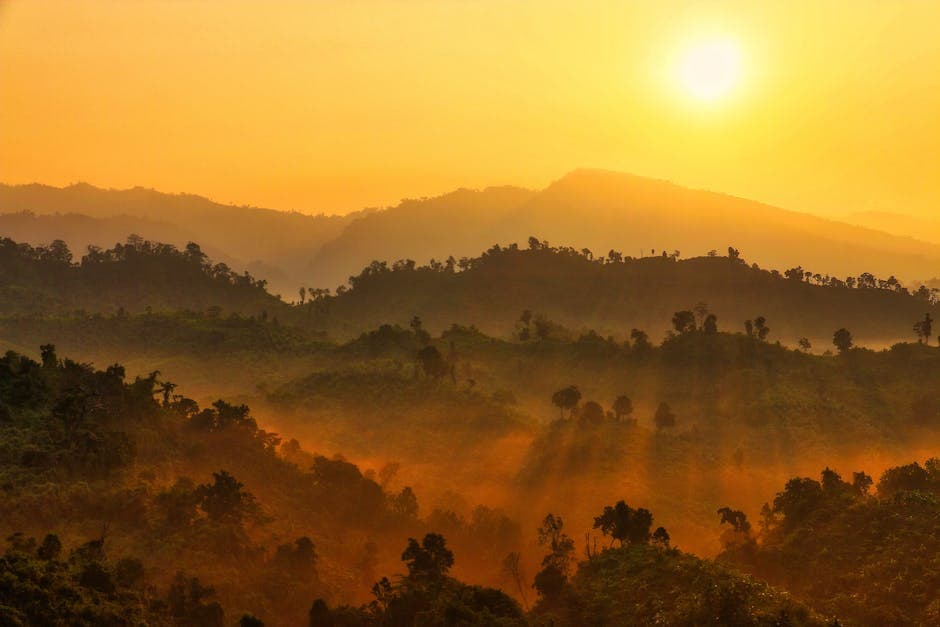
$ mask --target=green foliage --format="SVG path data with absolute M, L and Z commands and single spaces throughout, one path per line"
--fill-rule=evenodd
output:
M 535 610 L 536 624 L 554 624 L 560 627 L 587 625 L 782 625 L 825 625 L 810 610 L 765 584 L 708 561 L 656 544 L 637 543 L 623 548 L 608 549 L 580 564 L 561 601 L 537 606 Z
M 620 545 L 648 543 L 651 537 L 650 530 L 652 526 L 653 517 L 651 512 L 644 508 L 634 509 L 621 500 L 613 506 L 606 506 L 602 514 L 594 519 L 593 529 L 599 529 L 605 536 L 610 535 L 612 539 L 618 541 Z M 667 533 L 664 538 L 669 538 Z
M 940 462 L 933 458 L 922 468 L 918 463 L 888 469 L 882 476 L 876 497 L 867 495 L 870 477 L 857 472 L 851 485 L 830 469 L 823 470 L 821 482 L 806 478 L 792 478 L 765 511 L 758 544 L 729 546 L 719 558 L 789 591 L 818 610 L 853 624 L 931 624 L 937 615 L 935 591 L 940 587 Z
M 71 254 L 61 240 L 48 247 L 33 247 L 4 238 L 0 243 L 0 309 L 5 313 L 35 314 L 62 313 L 78 310 L 114 313 L 120 311 L 137 312 L 187 309 L 201 311 L 213 307 L 246 313 L 287 311 L 286 305 L 266 291 L 266 281 L 253 278 L 249 273 L 235 274 L 223 263 L 212 265 L 197 244 L 189 243 L 184 250 L 131 236 L 125 244 L 118 244 L 106 251 L 92 246 L 78 264 L 73 264 Z

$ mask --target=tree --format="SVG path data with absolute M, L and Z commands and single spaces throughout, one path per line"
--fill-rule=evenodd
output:
M 692 311 L 686 310 L 674 312 L 672 320 L 673 327 L 677 333 L 683 334 L 695 331 L 695 315 Z
M 932 336 L 932 318 L 929 312 L 925 314 L 924 319 L 919 321 L 914 324 L 914 331 L 918 338 L 918 342 L 929 344 Z
M 597 426 L 603 422 L 605 414 L 603 408 L 596 401 L 587 401 L 581 409 L 579 415 L 579 423 L 583 425 Z
M 552 325 L 550 321 L 542 315 L 537 315 L 534 320 L 535 332 L 536 337 L 541 341 L 548 339 L 551 334 L 552 329 Z
M 45 344 L 40 347 L 41 355 L 41 361 L 43 368 L 52 369 L 56 368 L 59 362 L 56 353 L 54 344 Z
M 178 572 L 170 588 L 167 603 L 170 613 L 175 620 L 175 624 L 182 627 L 222 627 L 224 623 L 224 614 L 222 606 L 216 601 L 207 601 L 215 595 L 214 588 L 201 585 L 199 578 L 187 578 L 182 572 Z
M 809 339 L 805 337 L 801 337 L 798 342 L 799 347 L 802 352 L 808 352 L 812 349 L 812 345 Z
M 653 533 L 651 539 L 653 543 L 664 548 L 668 548 L 670 544 L 670 535 L 664 527 L 660 526 Z
M 401 557 L 408 569 L 408 577 L 414 580 L 423 581 L 433 581 L 440 580 L 454 564 L 453 552 L 448 549 L 444 537 L 435 533 L 430 533 L 425 535 L 420 544 L 413 538 L 409 538 L 408 544 Z
M 431 341 L 431 334 L 424 330 L 424 325 L 421 321 L 421 317 L 414 316 L 408 324 L 414 332 L 415 336 L 421 344 L 426 344 Z
M 425 375 L 434 379 L 439 380 L 450 372 L 450 366 L 435 346 L 431 345 L 427 345 L 420 349 L 417 353 L 418 360 Z
M 594 518 L 593 529 L 600 529 L 604 535 L 610 535 L 613 541 L 619 541 L 621 546 L 628 543 L 633 544 L 647 543 L 650 538 L 650 529 L 652 525 L 653 517 L 650 511 L 644 508 L 633 509 L 622 500 L 611 506 L 606 506 L 600 516 Z
M 700 328 L 704 328 L 704 321 L 708 314 L 708 305 L 703 302 L 699 302 L 692 308 L 695 314 Z
M 564 527 L 563 519 L 550 513 L 546 517 L 538 530 L 538 545 L 547 547 L 549 551 L 542 561 L 543 568 L 535 577 L 534 586 L 543 598 L 550 601 L 557 598 L 566 585 L 570 568 L 570 564 L 574 550 L 574 541 L 563 531 Z
M 213 473 L 214 480 L 212 484 L 204 484 L 197 487 L 195 493 L 199 500 L 199 505 L 212 521 L 239 524 L 247 514 L 254 514 L 257 510 L 257 505 L 253 496 L 241 488 L 245 487 L 224 469 L 217 473 Z
M 728 507 L 722 507 L 716 511 L 720 518 L 720 524 L 729 524 L 736 533 L 749 533 L 751 529 L 751 525 L 747 520 L 746 514 L 742 511 L 738 510 L 733 510 Z
M 305 287 L 301 286 L 299 289 L 300 304 L 303 305 L 305 302 L 307 294 L 307 291 Z
M 656 411 L 654 419 L 657 429 L 662 430 L 674 427 L 676 423 L 676 418 L 670 406 L 665 402 L 661 402 Z
M 613 410 L 617 421 L 620 421 L 623 416 L 629 417 L 633 412 L 632 400 L 627 395 L 619 395 L 615 400 L 613 404 Z
M 516 585 L 519 594 L 522 599 L 524 608 L 528 611 L 528 602 L 524 587 L 522 583 L 525 578 L 522 568 L 521 561 L 521 554 L 517 552 L 510 552 L 504 559 L 502 563 L 502 572 L 507 576 L 511 578 Z
M 704 333 L 709 334 L 716 334 L 718 331 L 717 320 L 717 316 L 714 314 L 708 314 L 705 318 L 702 326 Z
M 564 417 L 564 410 L 569 409 L 569 416 L 581 399 L 581 394 L 577 386 L 572 385 L 557 391 L 552 396 L 552 403 L 560 408 L 560 415 L 563 420 Z
M 531 338 L 531 328 L 532 314 L 530 310 L 526 309 L 521 313 L 519 320 L 521 327 L 519 333 L 519 340 L 525 342 Z
M 419 506 L 417 498 L 410 486 L 405 486 L 400 493 L 392 498 L 392 506 L 395 512 L 405 518 L 412 520 L 416 519 L 419 511 Z
M 633 342 L 633 349 L 638 352 L 644 352 L 652 348 L 652 346 L 647 333 L 639 329 L 635 328 L 631 330 L 630 337 Z
M 833 343 L 840 353 L 844 353 L 853 347 L 853 340 L 851 332 L 844 328 L 840 328 L 833 334 Z
M 757 338 L 761 341 L 765 341 L 770 332 L 770 328 L 766 326 L 766 318 L 763 316 L 759 316 L 754 319 L 754 331 L 756 332 Z
M 793 478 L 786 483 L 784 491 L 777 494 L 773 501 L 773 508 L 771 512 L 783 514 L 785 522 L 789 525 L 794 525 L 810 514 L 823 497 L 822 484 L 810 478 Z
M 864 496 L 868 494 L 870 489 L 873 484 L 873 478 L 869 475 L 862 471 L 858 472 L 854 472 L 852 486 L 858 496 Z

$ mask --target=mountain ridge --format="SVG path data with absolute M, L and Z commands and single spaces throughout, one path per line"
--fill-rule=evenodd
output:
M 0 184 L 0 212 L 77 213 L 101 218 L 122 215 L 157 216 L 204 246 L 214 257 L 268 279 L 275 290 L 290 295 L 300 286 L 336 287 L 374 260 L 412 259 L 418 262 L 475 255 L 495 243 L 503 245 L 525 241 L 531 236 L 557 244 L 582 246 L 601 255 L 611 249 L 633 257 L 680 251 L 685 256 L 697 256 L 732 246 L 763 267 L 788 267 L 798 262 L 816 271 L 841 276 L 870 272 L 911 282 L 929 279 L 940 262 L 940 240 L 933 242 L 772 205 L 716 191 L 686 187 L 672 181 L 595 168 L 576 168 L 538 191 L 507 185 L 477 189 L 461 188 L 439 196 L 401 200 L 397 205 L 339 216 L 301 214 L 270 209 L 220 204 L 195 194 L 168 194 L 140 187 L 109 191 L 82 182 L 62 189 L 40 184 L 13 186 Z M 44 241 L 62 237 L 53 226 Z M 159 234 L 145 233 L 146 239 L 161 240 Z M 102 247 L 114 242 L 92 242 Z

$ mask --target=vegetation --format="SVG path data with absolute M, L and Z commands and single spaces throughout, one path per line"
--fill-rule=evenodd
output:
M 742 511 L 736 517 L 724 517 L 731 527 L 725 537 L 725 549 L 719 559 L 784 588 L 822 612 L 859 624 L 933 624 L 940 620 L 940 603 L 935 596 L 940 583 L 940 553 L 937 546 L 940 530 L 940 460 L 931 457 L 923 466 L 917 463 L 886 469 L 877 484 L 877 491 L 871 494 L 872 478 L 863 472 L 855 472 L 849 482 L 827 467 L 819 479 L 793 478 L 761 512 L 759 532 L 754 534 Z
M 373 266 L 337 294 L 305 289 L 291 306 L 268 294 L 262 282 L 217 270 L 194 244 L 183 251 L 138 240 L 73 261 L 62 243 L 34 248 L 3 241 L 1 336 L 14 348 L 0 358 L 0 537 L 9 538 L 0 565 L 0 622 L 15 624 L 294 625 L 547 624 L 932 624 L 937 618 L 940 463 L 906 464 L 912 453 L 939 445 L 940 399 L 935 383 L 940 357 L 933 331 L 933 295 L 866 278 L 851 285 L 794 270 L 780 275 L 746 266 L 737 251 L 682 262 L 673 256 L 639 259 L 552 248 L 538 240 L 453 264 Z M 690 294 L 647 329 L 632 323 L 627 302 L 608 307 L 616 332 L 602 334 L 557 315 L 572 303 L 601 312 L 596 293 L 687 276 L 722 277 L 710 293 L 746 294 L 739 316 Z M 855 344 L 877 320 L 836 310 L 816 320 L 818 331 L 789 330 L 821 301 L 869 306 L 903 322 L 907 340 L 878 351 Z M 783 482 L 815 465 L 851 466 L 879 451 L 879 481 L 860 471 L 845 480 L 827 467 L 819 480 L 795 477 L 751 519 Z M 459 320 L 508 321 L 496 335 L 472 324 L 434 322 L 448 307 L 477 302 Z M 547 284 L 568 286 L 546 305 Z M 359 328 L 372 315 L 388 317 L 373 328 Z M 794 338 L 794 350 L 775 340 L 785 332 Z M 520 270 L 544 277 L 517 283 Z M 498 286 L 517 288 L 487 302 Z

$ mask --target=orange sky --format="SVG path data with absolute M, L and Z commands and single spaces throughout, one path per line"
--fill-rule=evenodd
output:
M 873 209 L 940 215 L 940 1 L 643 2 L 464 0 L 350 0 L 305 2 L 0 0 L 0 182 L 66 184 L 81 180 L 108 187 L 142 186 L 204 194 L 220 201 L 308 211 L 340 212 L 466 187 L 510 183 L 539 188 L 577 166 L 617 169 L 745 196 L 793 208 L 834 214 Z M 677 83 L 677 59 L 693 42 L 717 38 L 734 42 L 741 54 L 741 82 L 724 97 L 706 104 L 693 98 Z

